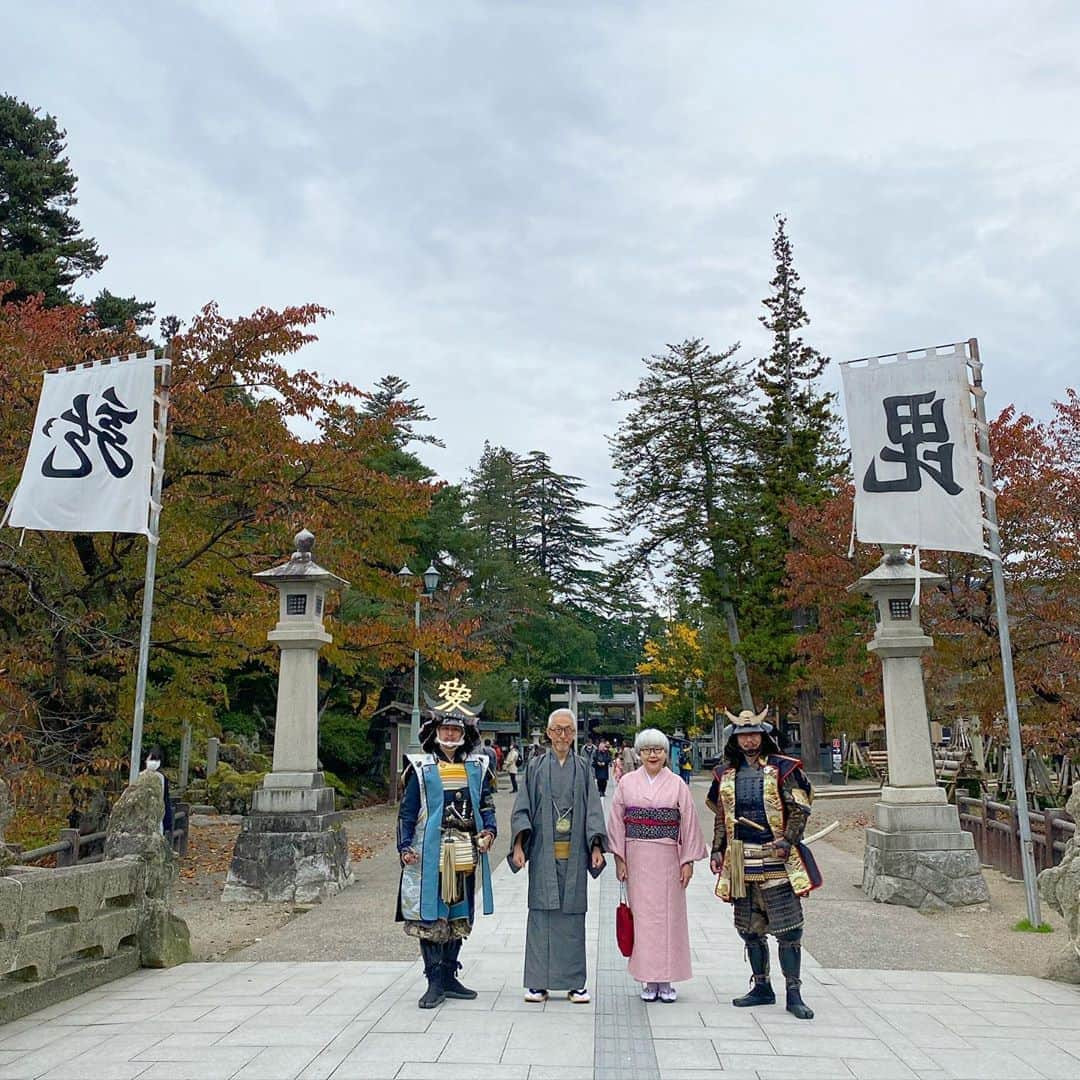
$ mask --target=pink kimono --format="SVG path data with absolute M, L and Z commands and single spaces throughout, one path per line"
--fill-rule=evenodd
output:
M 631 976 L 641 982 L 676 982 L 690 979 L 692 975 L 685 891 L 679 881 L 681 864 L 706 858 L 708 851 L 704 843 L 689 786 L 665 766 L 651 783 L 644 766 L 625 774 L 615 791 L 607 824 L 608 850 L 626 860 L 628 900 L 634 919 L 635 943 L 628 965 Z

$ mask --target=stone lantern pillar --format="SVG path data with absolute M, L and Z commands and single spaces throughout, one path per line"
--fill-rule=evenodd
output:
M 278 645 L 281 654 L 275 727 L 273 771 L 265 776 L 261 787 L 254 792 L 251 809 L 238 836 L 222 899 L 229 902 L 278 901 L 312 902 L 326 898 L 352 882 L 346 838 L 335 805 L 335 796 L 318 767 L 318 660 L 321 647 L 333 640 L 322 623 L 328 591 L 346 588 L 348 583 L 313 562 L 314 535 L 305 529 L 295 536 L 296 550 L 288 562 L 253 576 L 279 590 L 279 621 L 267 638 Z
M 875 807 L 875 826 L 866 830 L 863 889 L 874 900 L 926 909 L 935 909 L 989 901 L 989 895 L 972 835 L 961 829 L 958 812 L 936 780 L 921 664 L 921 657 L 934 643 L 923 631 L 913 602 L 916 572 L 897 547 L 886 547 L 880 565 L 848 588 L 870 597 L 874 601 L 876 630 L 867 648 L 881 658 L 888 758 L 888 780 Z M 920 573 L 923 588 L 944 580 L 943 575 L 924 571 Z

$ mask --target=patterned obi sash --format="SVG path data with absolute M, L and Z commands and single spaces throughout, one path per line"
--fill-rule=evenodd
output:
M 625 835 L 627 840 L 655 840 L 660 839 L 678 841 L 681 817 L 679 807 L 651 807 L 627 806 L 624 812 Z

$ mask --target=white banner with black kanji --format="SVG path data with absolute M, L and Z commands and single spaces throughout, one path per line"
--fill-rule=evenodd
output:
M 72 532 L 115 532 L 147 534 L 153 458 L 155 364 L 152 353 L 145 356 L 46 373 L 22 478 L 8 508 L 7 524 L 19 528 Z
M 851 362 L 842 366 L 843 387 L 855 486 L 855 530 L 860 541 L 985 554 L 975 434 L 966 361 L 962 348 L 949 346 L 947 351 L 929 350 L 913 359 L 904 354 Z

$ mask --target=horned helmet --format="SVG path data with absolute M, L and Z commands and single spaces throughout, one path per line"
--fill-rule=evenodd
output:
M 769 708 L 767 704 L 759 714 L 750 709 L 744 709 L 736 716 L 725 708 L 724 712 L 729 722 L 724 728 L 725 750 L 725 757 L 732 762 L 738 761 L 741 756 L 736 737 L 741 734 L 762 734 L 761 755 L 780 752 L 774 736 L 774 725 L 768 721 Z

